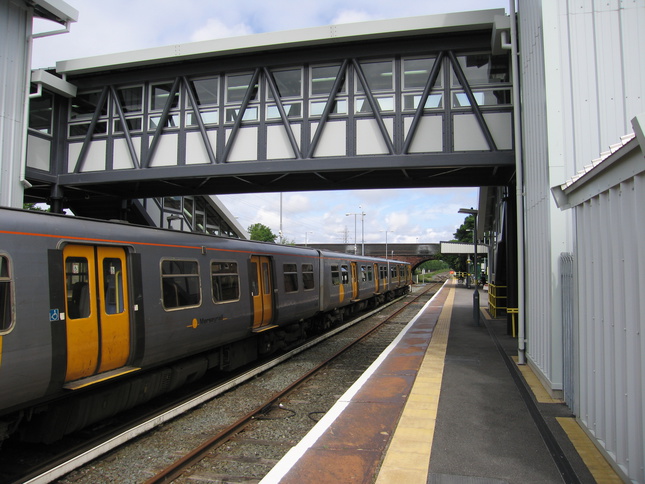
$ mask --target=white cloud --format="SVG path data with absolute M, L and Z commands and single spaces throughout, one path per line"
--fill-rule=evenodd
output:
M 263 32 L 305 28 L 314 26 L 457 11 L 508 7 L 508 0 L 463 0 L 396 3 L 389 0 L 330 0 L 303 4 L 302 0 L 246 0 L 238 2 L 219 0 L 183 0 L 179 5 L 173 0 L 111 0 L 109 7 L 95 0 L 69 0 L 70 5 L 79 10 L 79 21 L 71 25 L 71 33 L 34 40 L 34 67 L 53 66 L 56 61 L 82 57 Z M 459 208 L 477 206 L 477 190 L 470 188 L 438 188 L 432 189 L 340 191 L 334 192 L 283 193 L 283 230 L 288 238 L 303 243 L 306 231 L 310 242 L 342 243 L 346 227 L 351 242 L 354 238 L 354 217 L 344 214 L 365 211 L 364 225 L 366 242 L 384 243 L 386 230 L 397 230 L 388 234 L 388 242 L 420 241 L 432 243 L 451 239 L 456 228 L 463 222 L 464 216 L 456 213 Z M 268 225 L 276 235 L 280 225 L 279 193 L 226 196 L 221 198 L 243 227 L 259 222 Z M 360 216 L 357 233 L 360 241 Z
M 340 24 L 360 22 L 374 20 L 376 17 L 364 11 L 349 9 L 351 10 L 342 10 L 332 19 L 331 24 Z
M 191 35 L 190 40 L 193 41 L 201 41 L 222 38 L 249 35 L 254 33 L 252 28 L 245 23 L 239 23 L 231 25 L 218 18 L 208 18 L 205 25 L 199 28 Z

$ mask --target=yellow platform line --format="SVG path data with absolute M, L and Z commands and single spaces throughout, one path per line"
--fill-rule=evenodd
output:
M 524 379 L 532 391 L 537 402 L 542 403 L 563 403 L 562 399 L 553 398 L 547 391 L 544 386 L 528 364 L 524 365 L 518 365 L 518 356 L 513 356 L 512 358 L 515 363 L 516 367 L 521 373 Z
M 443 373 L 452 310 L 454 299 L 454 288 L 451 287 L 415 381 L 412 389 L 376 480 L 376 484 L 402 483 L 409 484 L 426 484 L 427 479 Z
M 575 419 L 571 417 L 556 417 L 556 419 L 567 434 L 569 439 L 593 476 L 597 483 L 614 483 L 621 484 L 623 481 L 614 470 L 605 458 L 597 448 Z

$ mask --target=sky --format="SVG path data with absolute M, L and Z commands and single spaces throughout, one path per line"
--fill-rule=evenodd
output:
M 212 39 L 345 23 L 498 8 L 509 9 L 509 0 L 415 0 L 404 2 L 388 0 L 226 0 L 112 0 L 105 2 L 94 0 L 64 0 L 79 12 L 78 22 L 72 24 L 69 33 L 35 39 L 33 43 L 32 68 L 54 67 L 57 61 Z M 332 192 L 301 192 L 229 195 L 219 197 L 244 229 L 257 222 L 268 226 L 278 236 L 281 226 L 284 240 L 297 243 L 383 243 L 387 235 L 387 243 L 435 243 L 452 239 L 455 231 L 463 223 L 464 215 L 457 213 L 460 208 L 478 207 L 478 188 L 437 188 L 432 189 L 336 191 Z M 58 30 L 60 26 L 42 21 L 34 21 L 34 31 Z

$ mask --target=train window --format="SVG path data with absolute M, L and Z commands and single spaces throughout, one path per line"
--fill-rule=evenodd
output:
M 67 290 L 67 316 L 71 319 L 75 319 L 86 318 L 90 316 L 89 271 L 88 260 L 83 257 L 67 257 L 65 260 L 66 286 Z
M 238 266 L 236 262 L 211 262 L 211 272 L 213 299 L 214 303 L 221 303 L 235 301 L 239 300 L 240 296 L 240 286 L 239 281 Z
M 9 266 L 9 259 L 5 256 L 0 256 L 0 335 L 10 329 L 12 325 L 12 307 L 11 274 Z
M 392 265 L 391 268 L 391 278 L 394 279 L 397 277 L 397 269 L 396 265 Z
M 370 265 L 371 266 L 367 266 L 367 278 L 368 282 L 371 282 L 373 279 L 373 267 Z
M 349 275 L 348 266 L 346 265 L 342 265 L 341 268 L 341 283 L 344 284 L 349 284 Z
M 106 314 L 120 314 L 124 312 L 123 275 L 121 259 L 115 258 L 105 258 L 103 261 L 104 287 L 105 293 L 105 310 Z
M 161 266 L 163 305 L 165 309 L 170 309 L 199 306 L 201 302 L 201 293 L 198 264 L 196 261 L 180 260 L 163 260 Z
M 387 271 L 387 267 L 385 266 L 381 266 L 379 267 L 380 273 L 380 279 L 387 279 L 388 276 Z
M 283 271 L 285 290 L 286 293 L 297 292 L 298 290 L 298 281 L 297 264 L 283 264 Z
M 341 284 L 340 283 L 340 276 L 339 267 L 336 265 L 332 265 L 331 268 L 331 276 L 332 284 L 336 286 Z
M 309 290 L 314 289 L 315 283 L 313 264 L 302 264 L 302 274 L 303 284 L 304 290 Z
M 367 282 L 367 273 L 366 266 L 361 266 L 360 268 L 361 278 L 361 282 Z

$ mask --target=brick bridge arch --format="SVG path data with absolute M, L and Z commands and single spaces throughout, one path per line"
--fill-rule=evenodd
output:
M 413 269 L 426 261 L 435 259 L 440 252 L 440 244 L 436 243 L 386 244 L 360 244 L 308 244 L 308 246 L 319 249 L 352 254 L 361 254 L 364 246 L 364 256 L 386 258 L 386 246 L 388 258 L 408 262 L 412 264 Z

